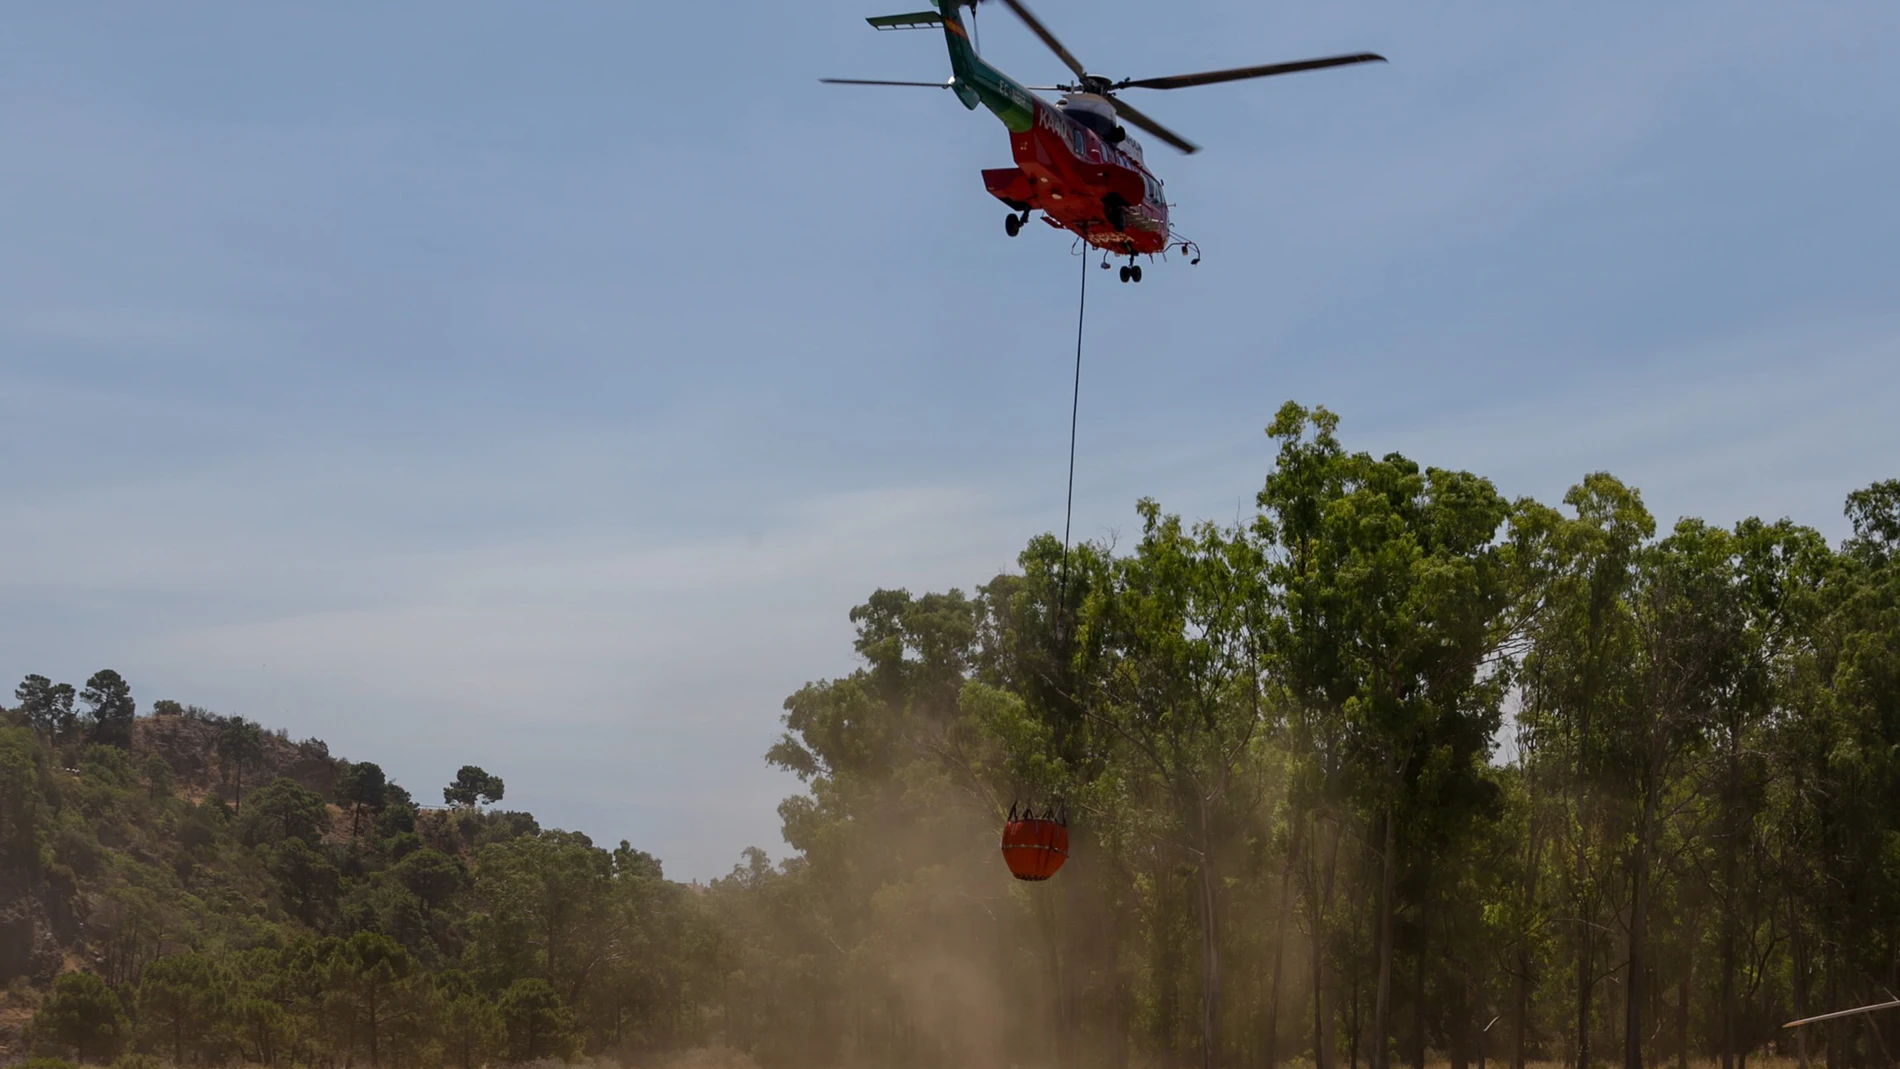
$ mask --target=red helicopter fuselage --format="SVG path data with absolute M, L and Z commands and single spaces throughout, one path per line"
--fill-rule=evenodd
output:
M 1168 211 L 1161 182 L 1149 172 L 1137 153 L 1125 150 L 1039 98 L 1031 97 L 1035 120 L 1029 129 L 1009 133 L 1015 167 L 983 171 L 987 191 L 1017 212 L 1040 211 L 1052 226 L 1069 229 L 1094 246 L 1119 254 L 1152 255 L 1163 251 L 1169 244 Z

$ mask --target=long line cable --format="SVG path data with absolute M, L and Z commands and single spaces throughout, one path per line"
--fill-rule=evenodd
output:
M 1059 583 L 1058 623 L 1066 609 L 1066 588 L 1073 510 L 1073 494 L 1079 409 L 1079 389 L 1082 364 L 1087 285 L 1091 258 L 1085 236 L 1081 258 L 1082 268 L 1079 304 L 1069 452 L 1069 466 L 1063 554 Z

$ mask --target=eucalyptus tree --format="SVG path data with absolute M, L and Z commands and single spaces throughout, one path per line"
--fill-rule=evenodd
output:
M 1291 698 L 1301 710 L 1322 781 L 1334 780 L 1357 807 L 1379 871 L 1373 934 L 1377 973 L 1371 1058 L 1374 1069 L 1386 1069 L 1390 1056 L 1394 930 L 1401 872 L 1430 869 L 1432 837 L 1450 833 L 1447 825 L 1488 815 L 1495 801 L 1484 768 L 1500 718 L 1505 676 L 1489 669 L 1506 636 L 1502 626 L 1511 597 L 1501 531 L 1512 509 L 1489 481 L 1468 473 L 1422 468 L 1403 456 L 1347 453 L 1336 438 L 1337 416 L 1288 403 L 1268 431 L 1281 445 L 1278 462 L 1260 494 L 1259 535 L 1277 549 L 1269 575 L 1284 601 L 1272 635 Z
M 1636 643 L 1635 684 L 1616 735 L 1608 740 L 1624 768 L 1635 772 L 1628 822 L 1626 867 L 1630 898 L 1627 919 L 1623 1028 L 1625 1069 L 1642 1069 L 1650 966 L 1650 929 L 1660 838 L 1671 815 L 1663 810 L 1684 780 L 1684 763 L 1696 759 L 1720 720 L 1720 711 L 1743 700 L 1746 614 L 1737 573 L 1734 540 L 1730 533 L 1697 520 L 1683 520 L 1669 537 L 1639 553 L 1632 602 Z M 1731 858 L 1743 845 L 1730 840 L 1724 848 Z
M 1574 1027 L 1570 1059 L 1579 1067 L 1590 1066 L 1595 988 L 1615 970 L 1601 959 L 1619 883 L 1614 854 L 1619 832 L 1617 812 L 1627 783 L 1619 729 L 1633 701 L 1641 639 L 1633 599 L 1641 554 L 1655 532 L 1655 522 L 1636 491 L 1606 473 L 1595 473 L 1570 490 L 1563 499 L 1574 515 L 1526 505 L 1517 519 L 1528 554 L 1537 556 L 1543 581 L 1522 667 L 1522 717 L 1538 758 L 1536 773 L 1553 783 L 1558 846 L 1565 851 L 1561 873 L 1563 904 L 1557 909 L 1573 961 Z
M 1099 642 L 1106 663 L 1099 690 L 1088 703 L 1091 715 L 1124 744 L 1124 759 L 1138 798 L 1163 808 L 1171 818 L 1155 828 L 1195 868 L 1201 943 L 1201 1051 L 1203 1066 L 1213 1066 L 1220 1055 L 1221 864 L 1218 827 L 1235 798 L 1239 770 L 1270 720 L 1263 698 L 1262 641 L 1268 608 L 1264 588 L 1264 559 L 1254 538 L 1244 529 L 1224 530 L 1208 522 L 1189 528 L 1176 516 L 1164 516 L 1154 500 L 1139 504 L 1144 533 L 1132 553 L 1113 561 L 1106 580 L 1082 607 L 1084 643 Z

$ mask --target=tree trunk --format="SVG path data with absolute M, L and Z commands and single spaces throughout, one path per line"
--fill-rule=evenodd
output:
M 1737 815 L 1739 804 L 1739 756 L 1737 752 L 1738 741 L 1731 726 L 1727 749 L 1727 775 L 1723 793 L 1725 841 L 1723 846 L 1722 931 L 1721 937 L 1719 1031 L 1721 1069 L 1733 1069 L 1736 1045 L 1734 995 L 1736 963 L 1736 906 L 1734 901 L 1737 861 L 1740 843 Z
M 1371 1057 L 1370 1062 L 1372 1069 L 1389 1069 L 1390 999 L 1393 941 L 1394 896 L 1396 876 L 1396 818 L 1393 806 L 1389 802 L 1384 815 L 1383 853 L 1381 861 L 1381 891 L 1379 899 L 1377 938 L 1377 972 Z
M 1450 1069 L 1469 1069 L 1474 1046 L 1473 1038 L 1479 1025 L 1474 1019 L 1476 1014 L 1468 981 L 1461 979 L 1456 983 L 1447 1033 L 1447 1053 Z
M 1733 1069 L 1735 1050 L 1733 1000 L 1735 958 L 1733 910 L 1729 901 L 1729 889 L 1724 887 L 1723 927 L 1719 987 L 1719 1057 L 1722 1069 Z
M 1828 1038 L 1825 1049 L 1827 1069 L 1844 1069 L 1845 1035 L 1843 1020 L 1838 1018 L 1827 1022 Z M 1824 986 L 1827 992 L 1825 1005 L 1836 1006 L 1840 1004 L 1840 988 L 1835 951 L 1829 947 L 1825 964 Z
M 1526 933 L 1520 932 L 1517 950 L 1517 968 L 1514 980 L 1514 1009 L 1512 1069 L 1525 1069 L 1527 1051 L 1533 964 L 1529 940 Z M 1529 821 L 1529 860 L 1525 882 L 1522 917 L 1529 918 L 1536 905 L 1536 891 L 1541 859 L 1541 841 L 1539 837 L 1535 793 L 1533 788 Z
M 376 1069 L 380 1066 L 379 1051 L 379 1025 L 376 1000 L 372 992 L 368 1005 L 369 1060 L 372 1069 Z
M 1677 1051 L 1677 1069 L 1689 1069 L 1689 1007 L 1693 969 L 1693 956 L 1686 963 L 1679 980 L 1678 995 L 1676 1011 Z
M 1164 868 L 1156 873 L 1156 952 L 1153 960 L 1157 1038 L 1164 1065 L 1179 1064 L 1182 1044 L 1178 1034 L 1180 1019 L 1179 997 L 1181 962 L 1181 949 L 1174 935 L 1177 887 L 1169 873 Z
M 1588 918 L 1584 916 L 1581 920 L 1582 928 L 1581 945 L 1577 963 L 1577 1015 L 1576 1028 L 1577 1069 L 1590 1069 L 1590 1023 L 1593 980 L 1592 973 L 1594 950 L 1594 930 Z
M 1872 1014 L 1864 1014 L 1861 1019 L 1866 1023 L 1868 1030 L 1881 1054 L 1883 1063 L 1888 1069 L 1892 1069 L 1894 1062 L 1886 1044 L 1878 1022 Z
M 1429 942 L 1429 909 L 1430 901 L 1428 893 L 1419 905 L 1419 943 L 1415 967 L 1414 998 L 1414 1044 L 1413 1069 L 1424 1069 L 1427 1049 L 1426 1000 L 1427 949 Z
M 1349 999 L 1348 1018 L 1349 1035 L 1348 1040 L 1348 1069 L 1359 1069 L 1359 1060 L 1364 1028 L 1362 1009 L 1363 1001 L 1362 976 L 1356 965 L 1352 967 L 1352 978 L 1348 995 Z M 1355 924 L 1355 938 L 1357 935 L 1357 928 Z
M 1366 1046 L 1365 975 L 1361 967 L 1363 959 L 1356 954 L 1350 956 L 1351 979 L 1349 992 L 1348 1027 L 1349 1069 L 1359 1069 L 1362 1048 Z M 1361 944 L 1360 922 L 1365 918 L 1365 910 L 1357 909 L 1353 911 L 1354 918 L 1351 945 L 1356 947 Z M 1370 867 L 1362 862 L 1360 868 L 1364 871 L 1370 871 Z
M 1643 1069 L 1643 1007 L 1644 987 L 1647 977 L 1647 924 L 1651 894 L 1651 860 L 1663 762 L 1664 739 L 1660 735 L 1660 725 L 1652 733 L 1650 763 L 1645 777 L 1642 824 L 1637 842 L 1633 881 L 1634 887 L 1629 932 L 1624 1048 L 1624 1069 Z
M 1325 972 L 1326 954 L 1324 931 L 1325 908 L 1330 902 L 1337 862 L 1340 836 L 1337 827 L 1328 845 L 1325 872 L 1321 874 L 1309 862 L 1309 912 L 1311 920 L 1311 948 L 1313 983 L 1314 1049 L 1314 1069 L 1330 1069 L 1333 1063 L 1327 1030 L 1326 993 L 1327 989 Z M 1310 844 L 1316 848 L 1318 841 L 1318 817 L 1314 816 Z M 1317 849 L 1309 849 L 1309 856 L 1317 858 Z
M 1789 919 L 1791 979 L 1791 992 L 1795 1017 L 1800 1020 L 1807 1016 L 1807 965 L 1796 910 L 1796 896 L 1791 892 L 1787 897 Z M 1799 1069 L 1811 1069 L 1806 1027 L 1794 1028 Z
M 1203 1069 L 1214 1069 L 1219 1053 L 1218 1009 L 1220 976 L 1218 933 L 1217 898 L 1206 803 L 1204 798 L 1201 802 L 1201 838 L 1199 863 L 1203 946 L 1202 1000 L 1203 1004 Z
M 1520 943 L 1518 951 L 1518 970 L 1514 980 L 1514 1019 L 1513 1028 L 1512 1069 L 1525 1069 L 1530 991 L 1530 954 L 1527 944 Z
M 1289 846 L 1289 855 L 1283 868 L 1280 890 L 1280 909 L 1276 924 L 1264 1049 L 1265 1069 L 1277 1069 L 1278 1063 L 1277 1045 L 1287 920 L 1291 910 L 1290 893 L 1290 880 L 1298 847 L 1297 840 Z
M 1133 998 L 1128 982 L 1120 966 L 1121 940 L 1109 939 L 1105 941 L 1106 973 L 1108 978 L 1109 1022 L 1107 1058 L 1109 1069 L 1127 1069 L 1129 1061 L 1129 1048 L 1132 1013 L 1129 1008 Z M 1108 914 L 1113 918 L 1115 910 L 1107 909 Z
M 1054 1035 L 1057 1065 L 1063 1069 L 1073 1069 L 1077 1061 L 1077 1031 L 1074 1019 L 1074 1002 L 1070 989 L 1062 921 L 1066 915 L 1074 915 L 1075 909 L 1063 910 L 1061 915 L 1056 914 L 1054 903 L 1044 898 L 1042 926 L 1048 937 L 1052 989 L 1054 993 L 1057 1027 Z M 1062 897 L 1065 902 L 1072 901 L 1082 886 L 1078 881 L 1070 880 L 1063 885 Z
M 1312 938 L 1311 958 L 1313 993 L 1312 1003 L 1314 1059 L 1315 1069 L 1331 1069 L 1331 1061 L 1325 1031 L 1326 1020 L 1324 963 L 1325 959 L 1323 941 L 1318 934 L 1321 913 L 1316 902 L 1309 907 L 1314 934 Z

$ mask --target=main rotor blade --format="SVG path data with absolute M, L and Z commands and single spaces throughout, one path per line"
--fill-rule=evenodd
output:
M 825 78 L 819 80 L 826 84 L 873 86 L 924 87 L 946 89 L 953 87 L 954 82 L 918 82 L 846 79 Z
M 1079 60 L 1065 48 L 1059 40 L 1018 0 L 1002 0 L 1006 5 L 1059 57 L 1085 85 L 1088 81 L 1088 74 Z
M 1157 78 L 1126 80 L 1115 85 L 1115 89 L 1130 88 L 1173 89 L 1264 77 L 1370 62 L 1386 62 L 1384 57 L 1371 53 L 1360 53 L 1285 63 Z
M 1885 1009 L 1900 1007 L 1900 1000 L 1888 1002 L 1839 1011 L 1806 1018 L 1786 1023 L 1782 1028 L 1791 1028 L 1801 1025 L 1825 1021 L 1856 1014 Z
M 1198 146 L 1187 141 L 1121 100 L 1116 99 L 1113 104 L 1120 118 L 1162 140 L 1185 154 L 1192 154 L 1198 151 Z

